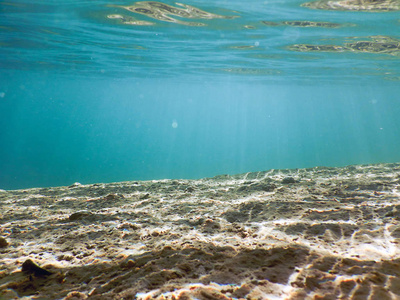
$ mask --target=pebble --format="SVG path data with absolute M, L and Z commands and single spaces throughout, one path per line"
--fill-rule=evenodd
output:
M 93 217 L 93 214 L 90 212 L 84 211 L 80 211 L 82 212 L 77 212 L 70 215 L 69 217 L 69 221 L 75 221 L 79 220 L 88 219 L 91 217 Z
M 51 272 L 47 270 L 40 267 L 36 264 L 30 259 L 27 259 L 22 265 L 22 271 L 26 273 L 31 274 L 33 273 L 34 275 L 39 277 L 42 276 L 47 276 L 52 274 Z
M 282 183 L 284 184 L 287 184 L 296 183 L 296 180 L 292 177 L 286 177 L 282 179 Z
M 14 291 L 11 289 L 7 289 L 0 291 L 0 299 L 5 300 L 19 299 L 18 294 Z
M 4 248 L 8 246 L 9 244 L 5 238 L 1 237 L 0 238 L 0 248 Z
M 88 298 L 89 297 L 85 294 L 78 291 L 75 291 L 68 293 L 68 295 L 63 299 L 68 300 L 83 300 Z

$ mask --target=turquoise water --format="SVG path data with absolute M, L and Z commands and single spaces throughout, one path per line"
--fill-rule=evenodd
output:
M 134 1 L 49 1 L 18 1 L 0 2 L 0 189 L 10 189 L 101 182 L 171 178 L 198 178 L 279 168 L 296 168 L 400 161 L 400 52 L 370 51 L 357 51 L 348 46 L 356 41 L 366 41 L 378 43 L 400 39 L 400 12 L 362 12 L 317 10 L 299 6 L 305 1 L 189 1 L 184 3 L 219 17 L 204 19 L 172 16 L 175 22 L 157 19 L 122 8 L 134 5 Z M 341 51 L 296 51 L 292 45 L 334 45 L 345 48 Z M 285 21 L 305 21 L 328 22 L 339 25 L 334 27 L 298 27 L 286 25 Z M 164 1 L 175 8 L 183 8 L 171 1 Z

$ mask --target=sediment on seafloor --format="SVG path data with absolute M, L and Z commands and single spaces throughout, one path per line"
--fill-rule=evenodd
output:
M 400 297 L 400 164 L 378 164 L 331 168 L 318 167 L 307 169 L 265 171 L 231 176 L 225 175 L 199 180 L 161 180 L 82 185 L 77 183 L 67 187 L 41 188 L 0 192 L 0 299 L 11 299 L 112 299 L 268 299 L 272 297 L 283 299 L 349 299 L 358 295 L 372 298 L 393 299 Z

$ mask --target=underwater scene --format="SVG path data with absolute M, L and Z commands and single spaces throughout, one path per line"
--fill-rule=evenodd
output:
M 266 300 L 271 299 L 400 299 L 400 0 L 323 0 L 171 1 L 94 0 L 90 1 L 14 0 L 0 3 L 0 299 Z
M 400 161 L 400 37 L 399 1 L 249 1 L 222 1 L 181 3 L 145 1 L 136 2 L 78 1 L 17 1 L 1 3 L 0 110 L 0 188 L 7 189 L 68 185 L 75 182 L 86 183 L 180 178 L 191 179 L 272 169 L 396 162 Z

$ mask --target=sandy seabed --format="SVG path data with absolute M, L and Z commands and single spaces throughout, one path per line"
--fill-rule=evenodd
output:
M 274 299 L 400 299 L 400 164 L 378 164 L 331 168 L 319 167 L 307 169 L 275 170 L 230 176 L 225 175 L 199 180 L 162 180 L 83 185 L 76 183 L 68 187 L 40 188 L 0 192 L 0 299 L 179 299 L 183 300 Z

